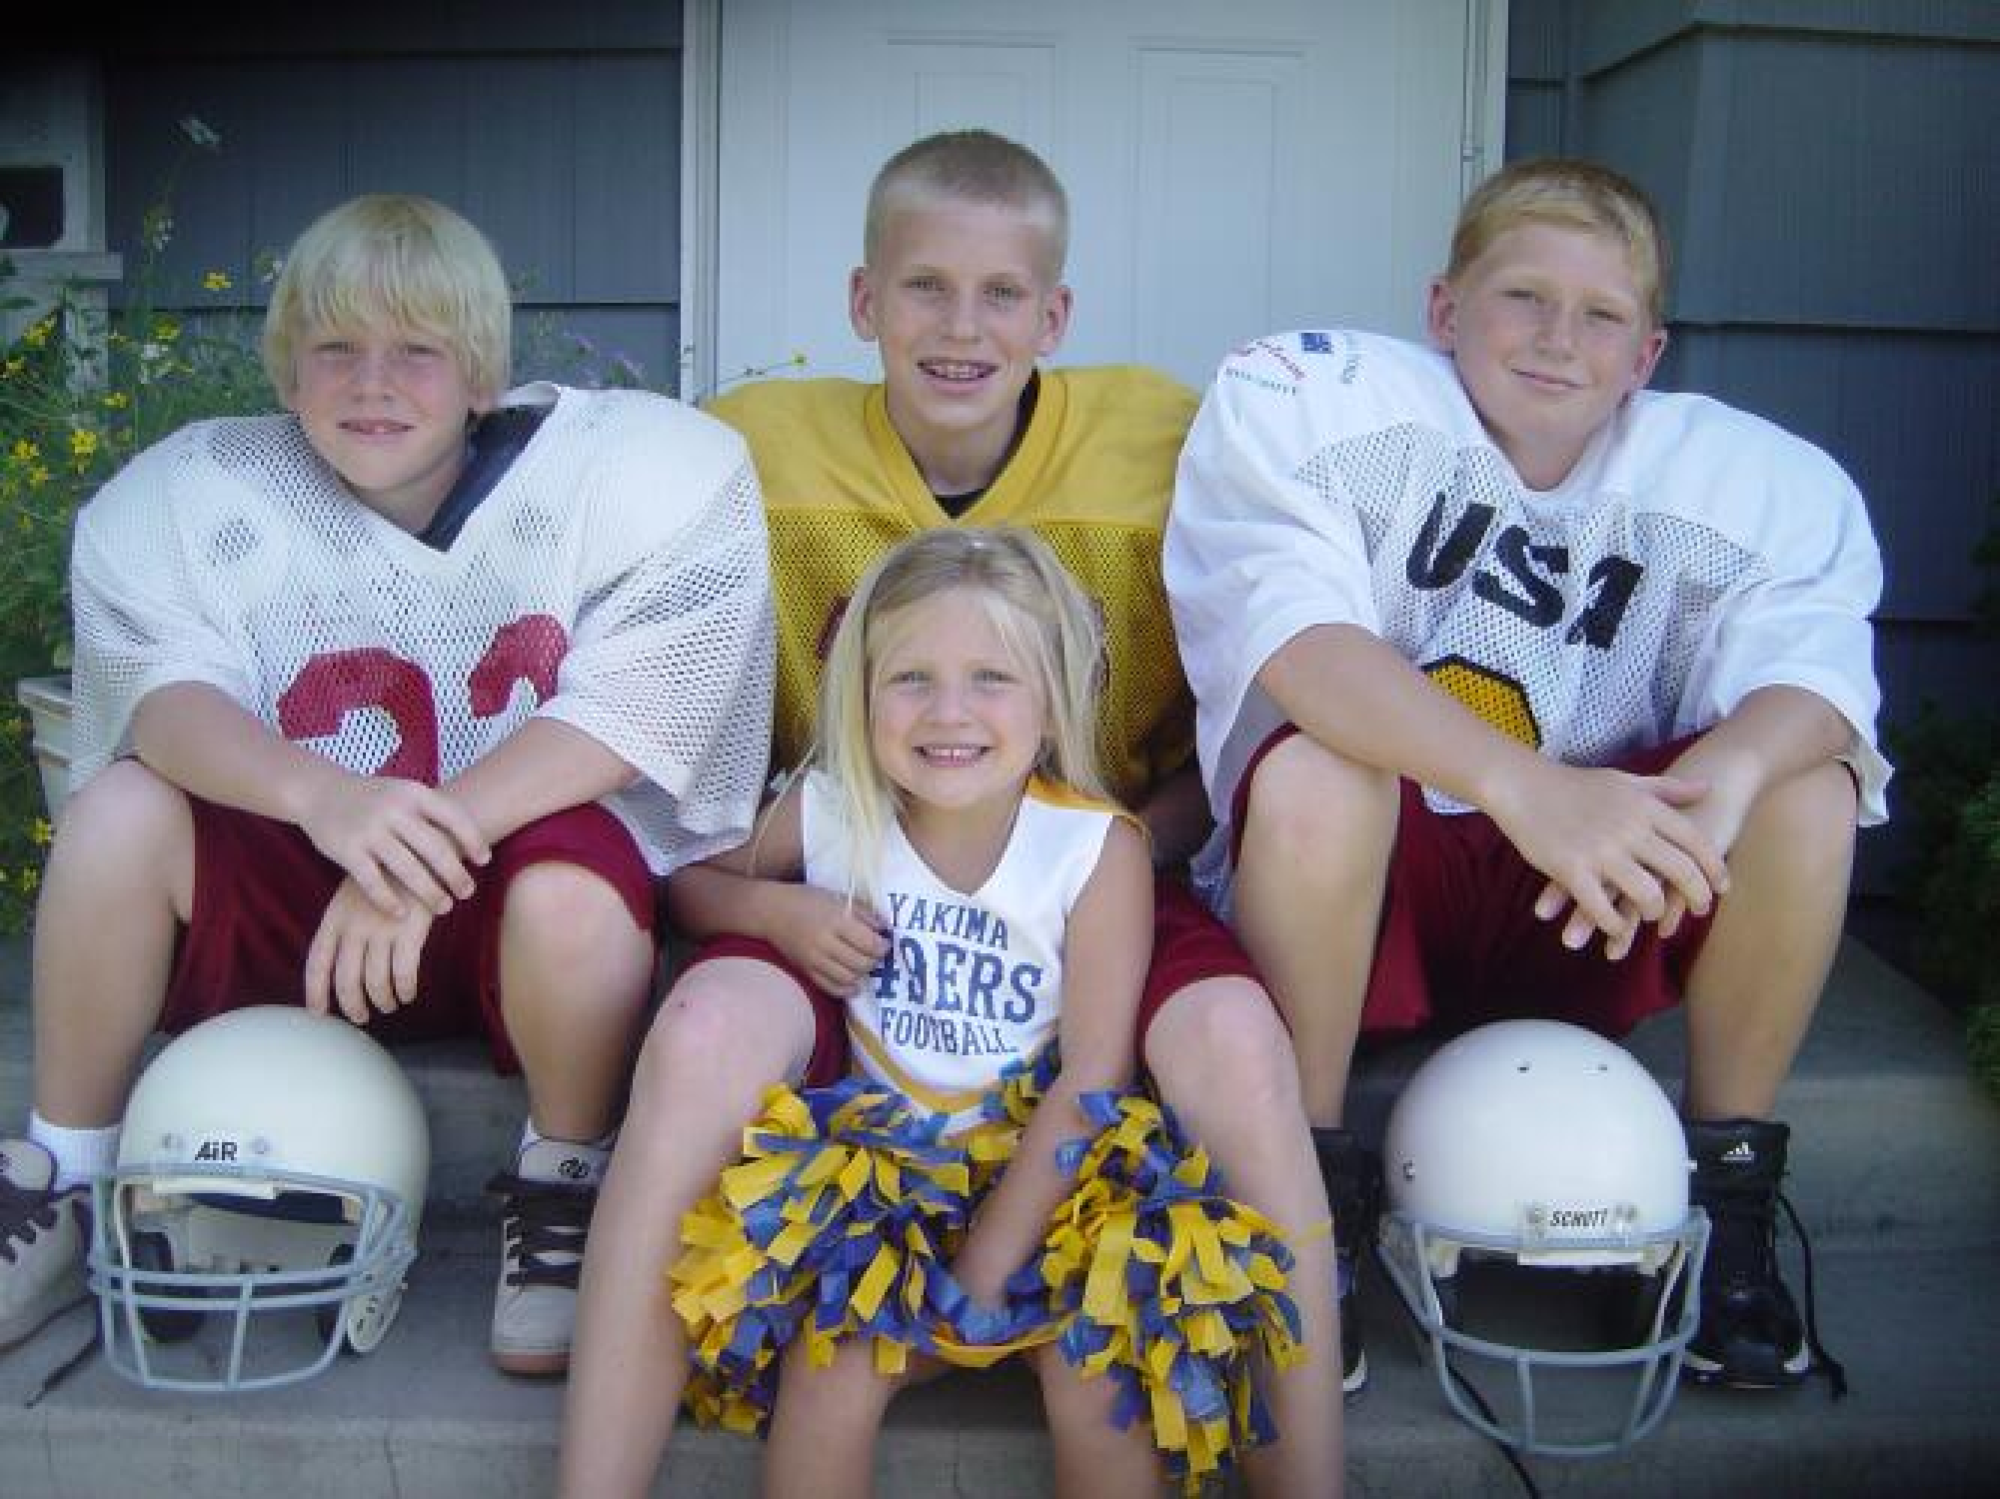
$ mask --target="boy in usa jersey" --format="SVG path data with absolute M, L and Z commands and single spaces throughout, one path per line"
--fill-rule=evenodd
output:
M 1775 1266 L 1773 1217 L 1789 1132 L 1770 1115 L 1819 998 L 1842 924 L 1856 827 L 1885 816 L 1870 625 L 1882 575 L 1862 497 L 1827 455 L 1764 421 L 1706 398 L 1644 390 L 1664 346 L 1662 241 L 1650 204 L 1626 180 L 1591 164 L 1551 161 L 1511 165 L 1469 198 L 1428 305 L 1429 348 L 1356 332 L 1303 331 L 1255 340 L 1229 356 L 1208 394 L 1181 461 L 1165 566 L 1183 658 L 1198 699 L 1200 758 L 1220 829 L 1198 864 L 1205 892 L 1232 920 L 1293 1026 L 1315 1133 L 1337 1142 L 1356 1037 L 1536 1014 L 1620 1035 L 1650 1013 L 1684 1003 L 1690 1056 L 1683 1110 L 1698 1201 L 1715 1223 L 1687 1371 L 1698 1380 L 1757 1387 L 1797 1383 L 1817 1348 Z
M 653 394 L 507 386 L 511 317 L 506 279 L 484 236 L 451 210 L 419 197 L 353 199 L 311 225 L 288 256 L 265 322 L 264 363 L 287 414 L 196 423 L 135 458 L 81 513 L 74 550 L 76 738 L 70 798 L 50 860 L 35 928 L 36 1077 L 30 1140 L 7 1145 L 9 1215 L 0 1222 L 0 1348 L 19 1340 L 83 1294 L 85 1182 L 112 1167 L 120 1116 L 147 1037 L 250 1003 L 290 1002 L 341 1014 L 385 1041 L 483 1031 L 498 1067 L 525 1073 L 530 1117 L 495 1186 L 507 1203 L 490 1350 L 501 1369 L 540 1374 L 565 1367 L 585 1228 L 655 967 L 655 878 L 739 842 L 751 823 L 768 750 L 772 630 L 761 498 L 743 442 L 719 422 Z

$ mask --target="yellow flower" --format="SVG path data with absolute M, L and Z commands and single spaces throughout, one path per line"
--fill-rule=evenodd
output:
M 22 335 L 22 342 L 32 348 L 40 348 L 45 346 L 54 328 L 54 317 L 45 317 L 29 327 Z
M 20 373 L 25 366 L 25 360 L 19 356 L 6 360 L 4 366 L 0 366 L 0 377 L 10 378 Z
M 181 331 L 180 325 L 167 318 L 156 319 L 153 330 L 153 337 L 161 343 L 169 343 L 178 338 Z
M 17 884 L 20 891 L 23 895 L 33 894 L 38 889 L 40 876 L 38 870 L 32 867 L 24 867 L 18 873 Z
M 53 827 L 47 819 L 40 817 L 35 817 L 30 826 L 29 835 L 32 842 L 38 846 L 46 846 L 52 841 Z
M 225 272 L 218 270 L 211 270 L 204 275 L 202 282 L 204 289 L 213 292 L 219 292 L 229 290 L 233 284 L 231 279 Z
M 102 396 L 102 403 L 106 408 L 114 410 L 122 410 L 128 407 L 130 403 L 130 397 L 128 393 L 121 391 L 114 391 Z
M 85 463 L 95 455 L 100 445 L 100 440 L 96 433 L 87 429 L 73 429 L 69 437 L 69 445 L 72 457 L 79 464 Z
M 38 488 L 46 484 L 50 476 L 49 470 L 44 466 L 37 464 L 28 471 L 28 480 L 30 487 Z
M 23 465 L 33 464 L 40 456 L 40 450 L 34 442 L 24 437 L 16 440 L 10 451 L 10 456 L 17 462 Z

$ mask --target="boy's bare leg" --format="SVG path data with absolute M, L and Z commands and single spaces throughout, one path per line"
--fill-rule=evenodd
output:
M 1729 855 L 1731 882 L 1688 980 L 1686 1004 L 1689 1056 L 1686 1114 L 1697 1120 L 1769 1117 L 1820 999 L 1843 926 L 1855 838 L 1855 791 L 1845 765 L 1829 762 L 1771 787 L 1755 802 Z
M 49 1122 L 75 1128 L 110 1126 L 121 1118 L 146 1040 L 157 1027 L 172 968 L 177 933 L 191 912 L 194 873 L 193 817 L 186 795 L 132 759 L 113 763 L 67 802 L 47 867 L 36 916 L 33 963 L 33 1008 L 35 1039 L 35 1109 Z
M 1086 1377 L 1068 1362 L 1054 1344 L 1045 1344 L 1029 1355 L 1039 1378 L 1054 1460 L 1054 1494 L 1061 1499 L 1158 1499 L 1166 1480 L 1164 1462 L 1146 1422 L 1136 1420 L 1122 1430 L 1112 1419 L 1118 1388 L 1109 1376 Z
M 560 1492 L 578 1499 L 648 1494 L 671 1435 L 687 1375 L 685 1336 L 669 1301 L 666 1273 L 675 1255 L 682 1218 L 740 1155 L 743 1128 L 757 1116 L 768 1085 L 801 1077 L 811 1057 L 815 1028 L 809 1002 L 796 983 L 776 968 L 753 960 L 726 959 L 700 964 L 667 995 L 641 1050 L 620 1140 L 596 1205 L 582 1276 L 561 1443 Z
M 1336 1126 L 1343 1118 L 1347 1082 L 1373 964 L 1387 871 L 1396 831 L 1399 787 L 1395 776 L 1362 766 L 1299 734 L 1273 749 L 1258 766 L 1248 801 L 1234 888 L 1234 929 L 1290 1025 L 1307 1115 L 1314 1126 Z
M 1220 1169 L 1228 1192 L 1280 1224 L 1295 1255 L 1290 1291 L 1301 1317 L 1306 1361 L 1264 1383 L 1279 1441 L 1251 1456 L 1247 1467 L 1256 1494 L 1273 1496 L 1338 1494 L 1343 1472 L 1342 1366 L 1335 1296 L 1334 1247 L 1327 1196 L 1301 1105 L 1298 1067 L 1284 1026 L 1260 987 L 1242 978 L 1219 978 L 1196 983 L 1174 995 L 1156 1015 L 1146 1038 L 1146 1060 L 1163 1098 Z
M 594 1141 L 610 1130 L 648 997 L 654 968 L 654 944 L 634 922 L 621 897 L 606 881 L 580 866 L 548 861 L 521 871 L 508 888 L 500 940 L 502 1014 L 525 1076 L 534 1126 L 543 1136 L 580 1143 Z

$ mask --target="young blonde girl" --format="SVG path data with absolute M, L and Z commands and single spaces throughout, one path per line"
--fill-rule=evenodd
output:
M 819 746 L 746 847 L 711 864 L 731 877 L 696 880 L 697 921 L 722 925 L 748 901 L 767 901 L 759 926 L 787 925 L 789 950 L 844 1020 L 854 1081 L 798 1096 L 780 1092 L 749 1136 L 750 1157 L 688 1221 L 688 1250 L 672 1274 L 701 1368 L 742 1389 L 766 1381 L 768 1350 L 785 1343 L 766 1464 L 766 1494 L 870 1494 L 876 1432 L 896 1391 L 947 1363 L 985 1363 L 1024 1350 L 1041 1380 L 1060 1494 L 1155 1495 L 1164 1476 L 1163 1446 L 1190 1476 L 1214 1465 L 1232 1438 L 1227 1417 L 1192 1412 L 1198 1436 L 1132 1419 L 1140 1386 L 1127 1320 L 1077 1330 L 1095 1227 L 1119 1215 L 1133 1237 L 1144 1234 L 1144 1170 L 1113 1183 L 1105 1141 L 1135 1137 L 1107 1123 L 1153 1123 L 1147 1161 L 1177 1159 L 1158 1113 L 1129 1093 L 1152 922 L 1152 876 L 1144 834 L 1102 789 L 1089 736 L 1103 658 L 1090 606 L 1044 544 L 1022 531 L 929 533 L 889 553 L 853 596 L 823 672 Z M 1245 1273 L 1237 1331 L 1285 1316 L 1256 1310 Z M 1266 1226 L 1252 1220 L 1253 1253 L 1282 1270 Z M 1210 1196 L 1222 1216 L 1245 1210 Z
M 823 673 L 820 743 L 808 769 L 774 802 L 751 845 L 712 864 L 740 878 L 706 884 L 700 901 L 723 927 L 741 900 L 790 904 L 799 931 L 818 925 L 821 939 L 794 945 L 815 985 L 843 1004 L 854 1070 L 895 1091 L 948 1132 L 974 1123 L 1003 1070 L 1057 1044 L 1060 1063 L 948 1266 L 950 1278 L 989 1319 L 1004 1309 L 1007 1279 L 1037 1256 L 1052 1212 L 1072 1188 L 1056 1157 L 1062 1143 L 1095 1133 L 1078 1102 L 1085 1094 L 1126 1089 L 1134 1071 L 1136 1014 L 1150 947 L 1151 877 L 1144 836 L 1102 789 L 1090 737 L 1101 649 L 1089 604 L 1043 544 L 1027 532 L 959 529 L 926 534 L 888 554 L 854 594 Z M 932 1366 L 919 1358 L 898 1374 L 880 1373 L 868 1338 L 847 1341 L 819 1368 L 800 1337 L 786 1354 L 770 1434 L 765 1491 L 833 1496 L 871 1493 L 874 1437 L 892 1395 Z M 1157 1494 L 1162 1465 L 1142 1423 L 1114 1424 L 1112 1381 L 1084 1379 L 1050 1342 L 1029 1351 L 1043 1385 L 1061 1493 Z

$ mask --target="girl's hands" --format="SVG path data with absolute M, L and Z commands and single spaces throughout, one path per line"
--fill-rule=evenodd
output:
M 767 935 L 774 946 L 819 988 L 830 995 L 844 996 L 857 990 L 889 950 L 889 940 L 871 912 L 855 907 L 840 896 L 805 885 L 773 885 L 767 892 L 772 905 Z

